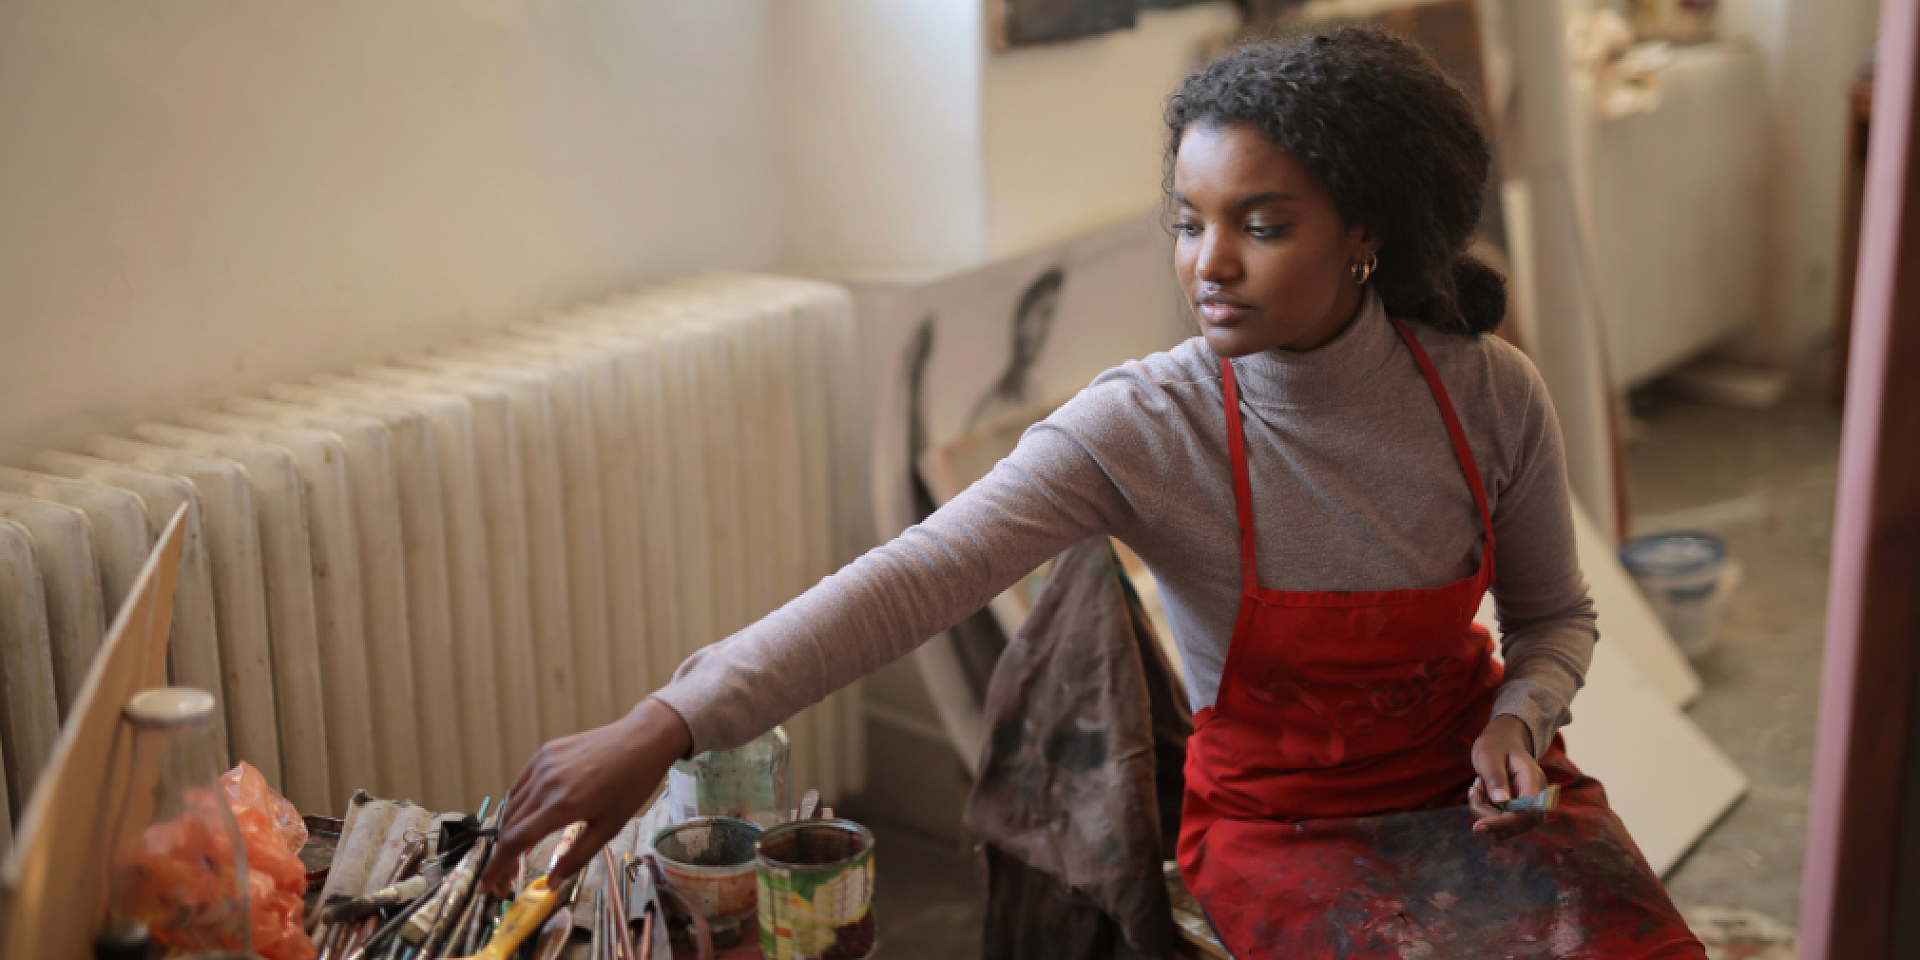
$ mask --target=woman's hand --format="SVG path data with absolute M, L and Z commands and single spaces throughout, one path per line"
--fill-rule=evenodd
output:
M 547 835 L 577 821 L 587 822 L 581 837 L 554 867 L 555 876 L 569 876 L 611 841 L 664 777 L 669 767 L 691 747 L 691 732 L 676 712 L 649 697 L 619 720 L 605 726 L 548 742 L 539 749 L 509 790 L 497 843 L 481 881 L 485 890 L 499 896 L 509 892 L 520 854 L 538 844 Z
M 1471 761 L 1477 777 L 1469 791 L 1469 807 L 1477 818 L 1472 830 L 1478 833 L 1490 833 L 1503 838 L 1516 836 L 1538 825 L 1542 814 L 1503 812 L 1497 805 L 1516 797 L 1533 795 L 1547 788 L 1546 777 L 1533 756 L 1530 731 L 1517 717 L 1502 714 L 1493 718 L 1472 747 Z

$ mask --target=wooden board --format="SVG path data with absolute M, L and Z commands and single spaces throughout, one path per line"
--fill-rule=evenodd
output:
M 18 494 L 0 493 L 0 518 L 21 523 L 33 536 L 43 587 L 56 694 L 62 719 L 67 715 L 105 633 L 105 613 L 89 522 L 84 514 L 75 508 Z
M 204 457 L 229 461 L 240 466 L 252 496 L 268 615 L 271 668 L 285 797 L 302 809 L 330 813 L 335 803 L 331 778 L 314 591 L 313 554 L 301 475 L 290 453 L 278 445 L 208 433 L 174 425 L 153 423 L 136 426 L 133 432 L 143 440 Z
M 126 492 L 138 498 L 146 516 L 149 537 L 158 534 L 178 511 L 186 509 L 168 645 L 168 675 L 171 683 L 224 693 L 225 689 L 211 558 L 198 495 L 190 482 L 178 477 L 90 457 L 44 451 L 36 456 L 33 464 L 48 473 Z M 218 752 L 231 763 L 241 759 L 233 754 L 227 728 L 227 711 L 216 715 L 214 734 Z M 142 550 L 138 575 L 151 551 Z
M 1665 700 L 1636 670 L 1620 648 L 1604 642 L 1597 645 L 1585 686 L 1573 705 L 1578 721 L 1564 730 L 1569 755 L 1588 773 L 1606 784 L 1609 805 L 1617 812 L 1655 871 L 1664 876 L 1747 790 L 1748 778 L 1687 716 Z
M 234 462 L 142 442 L 103 437 L 87 440 L 83 447 L 92 455 L 147 470 L 175 475 L 191 483 L 198 495 L 213 577 L 222 678 L 219 688 L 224 699 L 231 752 L 236 759 L 252 763 L 276 789 L 284 789 L 266 587 L 258 524 L 246 472 Z
M 307 513 L 315 621 L 324 712 L 328 766 L 332 787 L 326 807 L 302 812 L 330 816 L 339 815 L 351 790 L 376 787 L 378 781 L 363 594 L 363 583 L 345 445 L 337 433 L 208 411 L 187 411 L 180 420 L 199 429 L 276 445 L 289 452 L 297 465 Z
M 32 535 L 22 523 L 0 519 L 0 751 L 12 810 L 23 810 L 30 792 L 51 757 L 60 726 L 43 584 Z
M 1673 707 L 1685 707 L 1696 698 L 1701 688 L 1700 678 L 1619 561 L 1615 548 L 1576 500 L 1573 506 L 1577 547 L 1580 565 L 1597 608 L 1603 611 L 1604 622 L 1601 627 L 1603 642 L 1615 647 L 1664 701 Z
M 104 830 L 109 805 L 137 786 L 123 782 L 128 738 L 120 737 L 122 707 L 133 694 L 164 684 L 172 601 L 184 536 L 186 510 L 182 506 L 165 527 L 127 602 L 120 606 L 64 730 L 20 820 L 16 844 L 0 869 L 0 891 L 5 901 L 5 923 L 0 926 L 0 956 L 41 960 L 86 960 L 106 897 Z
M 345 451 L 360 558 L 365 644 L 375 738 L 375 762 L 378 775 L 372 788 L 387 796 L 416 797 L 425 795 L 419 728 L 413 705 L 413 662 L 408 606 L 408 588 L 398 489 L 389 434 L 380 420 L 351 413 L 273 401 L 241 399 L 227 402 L 228 408 L 242 415 L 329 432 L 339 438 Z

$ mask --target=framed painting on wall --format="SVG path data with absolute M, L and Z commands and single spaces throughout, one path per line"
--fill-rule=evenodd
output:
M 1016 47 L 1060 42 L 1094 36 L 1135 26 L 1142 0 L 988 0 L 990 30 L 996 50 L 1004 51 Z

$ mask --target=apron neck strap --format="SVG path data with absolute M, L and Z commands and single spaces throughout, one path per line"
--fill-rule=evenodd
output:
M 1429 356 L 1419 341 L 1400 320 L 1389 318 L 1419 366 L 1440 411 L 1453 444 L 1457 460 L 1464 473 L 1483 527 L 1487 554 L 1491 555 L 1495 540 L 1488 503 L 1480 474 L 1453 404 L 1440 377 Z
M 1255 550 L 1251 490 L 1235 369 L 1230 358 L 1220 358 L 1229 447 L 1233 470 L 1243 594 L 1258 593 L 1257 555 Z M 1485 557 L 1491 558 L 1495 540 L 1490 511 L 1480 475 L 1462 427 L 1442 381 L 1423 346 L 1399 320 L 1388 318 L 1416 360 L 1439 409 L 1470 490 L 1483 528 Z
M 1249 477 L 1235 371 L 1231 359 L 1220 358 L 1230 453 L 1232 463 L 1239 534 L 1239 554 L 1244 593 L 1250 595 L 1258 592 L 1258 580 Z

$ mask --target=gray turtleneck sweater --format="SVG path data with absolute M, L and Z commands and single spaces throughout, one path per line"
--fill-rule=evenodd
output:
M 1042 562 L 1090 535 L 1113 534 L 1139 554 L 1158 581 L 1195 710 L 1213 703 L 1231 638 L 1240 591 L 1235 508 L 1218 358 L 1196 337 L 1169 351 L 1111 369 L 1028 433 L 1009 457 L 929 519 L 870 552 L 756 624 L 689 657 L 657 697 L 688 722 L 696 752 L 739 745 L 840 687 L 898 658 L 983 605 Z M 1269 351 L 1235 360 L 1249 463 L 1261 586 L 1290 592 L 1438 588 L 1473 572 L 1481 533 L 1472 498 L 1428 385 L 1376 300 L 1331 342 L 1310 352 Z M 1449 335 L 1412 323 L 1452 398 L 1489 498 L 1497 540 L 1495 596 L 1507 673 L 1494 710 L 1521 719 L 1543 753 L 1583 678 L 1598 632 L 1578 561 L 1558 424 L 1543 384 L 1526 356 L 1498 338 Z

